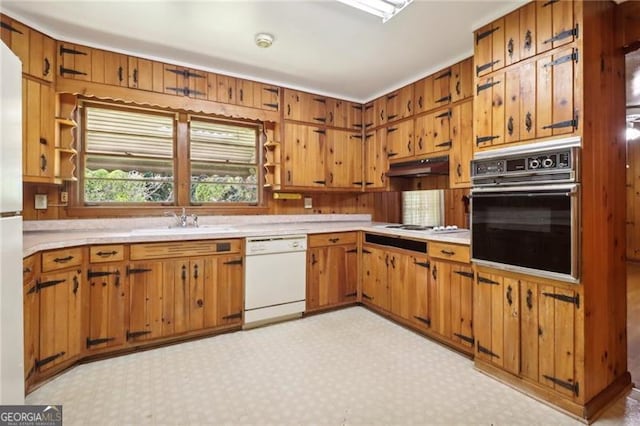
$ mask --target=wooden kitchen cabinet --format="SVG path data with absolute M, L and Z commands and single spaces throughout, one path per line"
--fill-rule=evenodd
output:
M 87 300 L 87 329 L 84 336 L 84 346 L 88 351 L 120 347 L 126 342 L 126 320 L 127 302 L 129 294 L 126 263 L 122 262 L 116 263 L 106 263 L 90 264 L 87 273 L 87 287 L 84 293 Z
M 164 64 L 163 77 L 164 93 L 168 94 L 185 96 L 197 99 L 207 99 L 208 93 L 208 84 L 207 73 L 200 71 L 178 66 Z
M 386 154 L 386 129 L 380 127 L 379 129 L 364 133 L 364 184 L 366 189 L 383 189 L 387 188 L 388 180 L 386 173 L 388 169 L 388 158 Z
M 57 50 L 58 74 L 60 77 L 86 81 L 92 81 L 92 49 L 88 47 L 80 45 L 63 42 L 57 42 Z
M 128 72 L 129 58 L 125 55 L 97 49 L 92 49 L 91 54 L 91 81 L 98 83 L 116 86 L 128 87 L 129 83 Z
M 357 276 L 358 260 L 357 236 L 355 232 L 345 233 L 317 234 L 309 236 L 309 248 L 307 254 L 307 277 L 306 300 L 306 310 L 309 311 L 336 306 L 346 303 L 355 302 L 357 295 Z
M 163 265 L 162 288 L 162 336 L 171 336 L 185 333 L 189 328 L 189 286 L 191 267 L 189 259 L 176 259 L 174 260 L 164 260 Z
M 505 143 L 516 142 L 542 136 L 536 130 L 537 117 L 536 108 L 536 64 L 533 62 L 529 62 L 516 67 L 512 67 L 505 72 L 505 124 L 504 135 Z
M 485 78 L 478 78 L 476 86 L 476 95 L 474 99 L 473 113 L 474 119 L 474 150 L 499 145 L 504 143 L 505 116 L 505 73 L 499 72 Z
M 280 103 L 280 90 L 278 87 L 264 84 L 260 83 L 254 83 L 254 107 L 266 110 L 275 111 L 279 111 Z
M 285 122 L 284 139 L 284 173 L 285 185 L 303 187 L 325 187 L 327 183 L 325 173 L 325 148 L 326 130 L 316 127 Z
M 216 98 L 218 102 L 226 103 L 231 104 L 236 104 L 238 100 L 237 83 L 237 79 L 233 77 L 217 74 L 217 94 Z
M 346 124 L 346 128 L 358 131 L 361 131 L 365 128 L 364 123 L 363 105 L 351 102 L 347 102 Z
M 420 116 L 415 119 L 415 130 L 416 138 L 415 155 L 419 156 L 442 152 L 448 152 L 452 145 L 452 141 L 450 133 L 450 122 L 452 114 L 452 109 L 448 108 L 443 110 L 438 110 L 432 113 Z
M 386 95 L 378 98 L 373 101 L 373 109 L 372 113 L 373 119 L 373 127 L 377 127 L 386 124 L 387 120 L 387 99 Z
M 284 89 L 284 94 L 285 98 L 284 105 L 284 118 L 288 120 L 302 121 L 307 123 L 326 124 L 327 120 L 327 99 L 323 97 L 303 92 L 296 91 L 289 89 Z
M 325 152 L 327 168 L 327 187 L 338 188 L 358 189 L 362 188 L 363 176 L 363 153 L 362 134 L 344 130 L 326 129 L 326 147 Z
M 22 78 L 23 102 L 22 121 L 23 129 L 23 181 L 39 183 L 53 183 L 54 176 L 55 126 L 55 93 L 53 87 L 48 83 L 41 83 L 30 79 Z
M 243 320 L 244 296 L 243 258 L 241 253 L 230 255 L 215 256 L 216 299 L 215 327 L 225 326 L 241 325 Z
M 387 311 L 390 309 L 390 293 L 388 285 L 388 254 L 384 249 L 368 245 L 363 245 L 362 254 L 362 301 L 366 304 L 371 304 Z
M 163 264 L 159 261 L 134 261 L 127 264 L 126 273 L 129 283 L 129 322 L 126 333 L 127 342 L 131 343 L 162 337 L 162 294 Z
M 363 120 L 363 127 L 366 132 L 374 127 L 375 127 L 375 105 L 373 101 L 364 105 L 362 110 Z
M 415 93 L 416 113 L 428 111 L 448 105 L 452 100 L 452 70 L 448 68 L 435 74 L 422 79 L 415 83 Z M 462 96 L 463 84 L 467 83 L 466 79 L 463 80 L 455 80 L 459 83 L 459 89 L 461 94 L 455 96 Z M 455 83 L 453 89 L 457 89 Z
M 412 83 L 396 91 L 386 95 L 386 114 L 387 122 L 390 122 L 413 116 L 414 108 L 413 100 L 414 94 L 414 87 Z
M 450 119 L 450 134 L 452 143 L 449 161 L 450 169 L 449 173 L 450 179 L 450 188 L 461 188 L 470 186 L 471 162 L 473 154 L 473 102 L 470 100 L 455 106 L 451 108 L 452 113 Z
M 543 55 L 537 60 L 536 83 L 535 91 L 536 95 L 536 109 L 535 120 L 536 138 L 572 133 L 578 129 L 578 115 L 574 108 L 574 81 L 575 69 L 578 59 L 578 50 L 574 48 L 568 48 L 558 51 L 552 55 Z
M 160 83 L 160 87 L 154 87 L 154 62 L 150 60 L 129 56 L 127 65 L 128 75 L 128 87 L 131 88 L 149 91 L 161 91 L 162 83 Z M 159 80 L 163 81 L 163 76 L 160 76 Z
M 38 282 L 40 273 L 40 254 L 35 254 L 23 259 L 23 320 L 24 342 L 24 374 L 25 380 L 28 384 L 32 381 L 32 377 L 36 370 L 36 361 L 39 357 L 40 299 L 36 284 Z
M 473 298 L 473 288 L 474 276 L 469 261 L 469 247 L 453 244 L 429 241 L 430 279 L 429 284 L 430 322 L 431 330 L 441 338 L 467 350 L 472 348 L 474 343 Z
M 501 18 L 480 28 L 474 32 L 474 37 L 475 41 L 474 50 L 475 76 L 480 77 L 503 68 L 505 65 L 505 25 L 504 18 Z
M 555 2 L 548 1 L 544 2 L 535 2 L 536 12 L 536 35 L 535 40 L 537 53 L 539 54 L 551 49 L 573 42 L 578 35 L 578 27 L 575 22 L 574 13 L 574 2 L 571 0 L 564 0 Z
M 29 33 L 29 67 L 28 74 L 52 83 L 55 72 L 55 42 L 52 38 L 30 28 Z
M 450 87 L 449 92 L 451 95 L 451 101 L 452 103 L 469 98 L 472 98 L 474 94 L 473 77 L 474 77 L 473 70 L 473 57 L 471 57 L 455 64 L 451 66 Z
M 385 128 L 386 147 L 387 149 L 386 154 L 388 159 L 393 161 L 396 160 L 409 158 L 414 155 L 414 120 L 407 120 L 400 123 L 392 124 Z

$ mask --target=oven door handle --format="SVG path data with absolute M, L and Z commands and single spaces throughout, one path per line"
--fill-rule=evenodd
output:
M 482 197 L 490 197 L 494 198 L 499 197 L 531 197 L 554 196 L 574 196 L 578 193 L 575 190 L 570 192 L 525 192 L 493 193 L 481 193 L 472 194 L 471 197 L 479 198 Z
M 575 184 L 563 185 L 536 185 L 519 186 L 515 187 L 511 186 L 498 186 L 490 187 L 472 188 L 471 197 L 494 196 L 510 196 L 531 195 L 535 196 L 550 195 L 560 195 L 565 194 L 568 196 L 576 194 L 580 185 L 576 183 Z

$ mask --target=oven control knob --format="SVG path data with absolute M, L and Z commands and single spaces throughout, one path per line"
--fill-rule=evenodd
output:
M 542 164 L 544 168 L 549 168 L 553 166 L 553 160 L 551 158 L 547 158 L 543 160 Z
M 529 168 L 532 169 L 536 169 L 540 167 L 540 161 L 536 159 L 532 159 L 529 163 Z

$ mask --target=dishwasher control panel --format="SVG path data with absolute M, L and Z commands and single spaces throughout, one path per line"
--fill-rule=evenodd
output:
M 290 252 L 306 251 L 307 247 L 307 235 L 289 235 L 287 236 L 253 237 L 247 237 L 246 240 L 245 252 L 246 256 L 255 255 Z

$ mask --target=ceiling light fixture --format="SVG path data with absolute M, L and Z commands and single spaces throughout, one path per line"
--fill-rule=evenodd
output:
M 401 11 L 407 6 L 413 2 L 413 0 L 337 0 L 342 3 L 366 12 L 382 18 L 383 23 L 387 22 L 390 19 Z
M 255 37 L 255 42 L 258 47 L 262 48 L 266 48 L 270 47 L 273 43 L 274 39 L 273 35 L 266 33 L 258 33 Z

